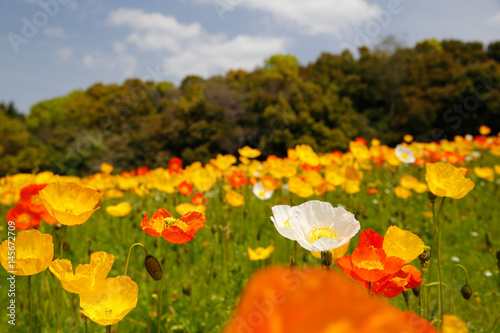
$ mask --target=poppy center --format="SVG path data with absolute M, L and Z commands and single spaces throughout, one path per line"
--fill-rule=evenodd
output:
M 172 217 L 166 217 L 168 218 L 164 218 L 164 228 L 168 228 L 174 226 L 180 227 L 183 230 L 187 228 L 187 224 L 184 222 L 178 219 L 176 219 Z
M 308 243 L 311 244 L 322 237 L 326 237 L 330 239 L 337 239 L 337 234 L 332 228 L 328 227 L 315 227 L 309 231 L 307 235 Z
M 364 260 L 355 265 L 359 268 L 361 268 L 369 270 L 377 269 L 378 270 L 384 270 L 384 266 L 383 265 L 380 261 L 376 260 Z

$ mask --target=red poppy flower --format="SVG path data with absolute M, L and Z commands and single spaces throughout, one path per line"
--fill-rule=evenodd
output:
M 208 203 L 208 199 L 205 198 L 203 193 L 199 192 L 200 193 L 197 193 L 191 197 L 191 202 L 195 205 L 205 205 Z
M 416 287 L 420 285 L 421 280 L 421 276 L 419 271 L 413 266 L 407 265 L 402 268 L 392 279 L 387 280 L 383 282 L 377 282 L 373 283 L 371 287 L 371 291 L 373 294 L 382 296 L 388 298 L 392 298 L 397 296 L 403 291 L 407 291 L 407 289 Z
M 40 190 L 46 187 L 47 184 L 33 184 L 23 188 L 20 192 L 20 196 L 22 203 L 26 206 L 32 211 L 39 214 L 47 210 L 43 204 L 38 195 Z
M 323 168 L 322 167 L 321 165 L 313 166 L 306 163 L 305 163 L 301 165 L 301 169 L 305 171 L 319 171 Z
M 175 173 L 180 173 L 180 171 L 182 168 L 182 161 L 180 158 L 176 157 L 175 157 L 171 159 L 168 164 L 169 168 L 169 172 L 170 174 Z
M 40 215 L 30 210 L 27 206 L 20 202 L 15 207 L 8 211 L 7 216 L 7 222 L 11 221 L 15 221 L 15 228 L 19 230 L 20 229 L 24 229 L 22 230 L 28 229 L 32 227 L 37 228 L 40 224 Z
M 383 237 L 374 231 L 370 230 L 366 230 L 361 233 L 358 247 L 353 251 L 352 255 L 347 255 L 336 260 L 337 265 L 342 269 L 344 273 L 357 281 L 367 288 L 368 282 L 384 281 L 390 279 L 395 276 L 406 263 L 403 259 L 393 256 L 387 256 L 382 247 L 383 241 Z
M 367 143 L 366 139 L 360 137 L 356 137 L 358 138 L 355 138 L 355 142 L 357 142 L 361 143 L 366 146 L 367 144 Z
M 193 239 L 195 235 L 195 232 L 205 225 L 206 218 L 202 213 L 191 211 L 184 215 L 180 219 L 175 219 L 166 209 L 160 208 L 148 221 L 148 214 L 146 213 L 141 223 L 141 228 L 149 234 L 155 237 L 163 236 L 168 241 L 172 243 L 181 244 L 185 243 Z
M 192 194 L 193 190 L 193 185 L 190 184 L 185 181 L 181 182 L 178 187 L 178 192 L 186 196 L 188 196 Z
M 137 169 L 137 175 L 140 176 L 145 175 L 150 173 L 150 171 L 148 167 L 146 166 L 142 166 Z

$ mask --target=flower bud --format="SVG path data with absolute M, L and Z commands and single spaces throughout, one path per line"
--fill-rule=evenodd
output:
M 145 267 L 148 272 L 153 279 L 156 280 L 161 280 L 162 278 L 162 270 L 160 265 L 158 261 L 155 257 L 151 255 L 147 255 L 145 259 Z
M 492 245 L 491 234 L 489 231 L 485 233 L 485 237 L 486 247 L 488 252 L 492 252 Z
M 417 287 L 412 288 L 413 294 L 417 297 L 421 296 L 420 295 L 420 286 L 415 286 Z
M 461 293 L 464 299 L 469 300 L 471 297 L 473 293 L 471 286 L 469 284 L 465 284 L 461 289 Z
M 322 251 L 321 254 L 321 258 L 323 266 L 328 267 L 329 267 L 332 265 L 333 261 L 333 259 L 331 251 Z
M 431 202 L 434 202 L 436 200 L 437 196 L 433 193 L 430 191 L 428 191 L 428 197 Z

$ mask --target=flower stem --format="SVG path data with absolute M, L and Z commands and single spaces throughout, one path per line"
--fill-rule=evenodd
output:
M 28 275 L 28 288 L 29 300 L 30 318 L 30 333 L 33 332 L 33 310 L 32 291 L 32 286 L 31 275 Z
M 161 319 L 162 315 L 163 299 L 163 292 L 164 294 L 163 287 L 166 273 L 162 278 L 160 282 L 160 298 L 159 302 L 158 319 L 158 333 L 162 332 L 161 331 Z M 166 263 L 167 259 L 168 247 L 169 243 L 167 241 L 166 244 L 165 251 L 163 259 L 162 268 L 163 272 L 166 272 Z
M 148 252 L 144 245 L 141 243 L 134 243 L 129 249 L 129 250 L 126 262 L 124 273 L 124 275 L 128 275 L 127 274 L 129 263 L 130 258 L 132 249 L 136 246 L 141 246 L 145 252 L 146 256 L 148 255 Z
M 438 328 L 439 330 L 442 324 L 443 314 L 442 276 L 441 271 L 441 258 L 440 260 L 441 254 L 441 230 L 439 220 L 440 214 L 446 197 L 443 197 L 437 214 L 435 214 L 433 208 L 433 220 L 435 228 L 436 244 L 437 269 L 438 281 L 438 313 L 439 317 L 438 324 Z
M 106 331 L 107 333 L 111 333 L 111 325 L 107 325 L 109 326 L 106 326 Z

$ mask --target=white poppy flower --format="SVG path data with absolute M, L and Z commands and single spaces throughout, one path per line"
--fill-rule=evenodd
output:
M 413 155 L 413 151 L 409 148 L 405 147 L 401 145 L 397 145 L 395 149 L 395 154 L 401 162 L 408 164 L 414 163 L 416 160 L 415 156 Z
M 264 188 L 261 182 L 258 182 L 253 186 L 252 191 L 256 197 L 262 200 L 267 200 L 271 198 L 273 194 L 274 191 L 269 191 Z
M 296 207 L 293 215 L 290 221 L 291 228 L 298 228 L 295 232 L 297 236 L 297 240 L 302 247 L 310 251 L 318 252 L 331 250 L 343 246 L 353 237 L 357 234 L 360 229 L 360 224 L 355 218 L 354 214 L 347 211 L 342 207 L 334 207 L 328 202 L 313 200 L 305 203 Z
M 278 232 L 284 237 L 292 240 L 296 240 L 295 231 L 291 228 L 290 221 L 294 212 L 296 207 L 291 207 L 287 205 L 278 205 L 272 207 L 273 216 L 270 217 L 275 226 Z

